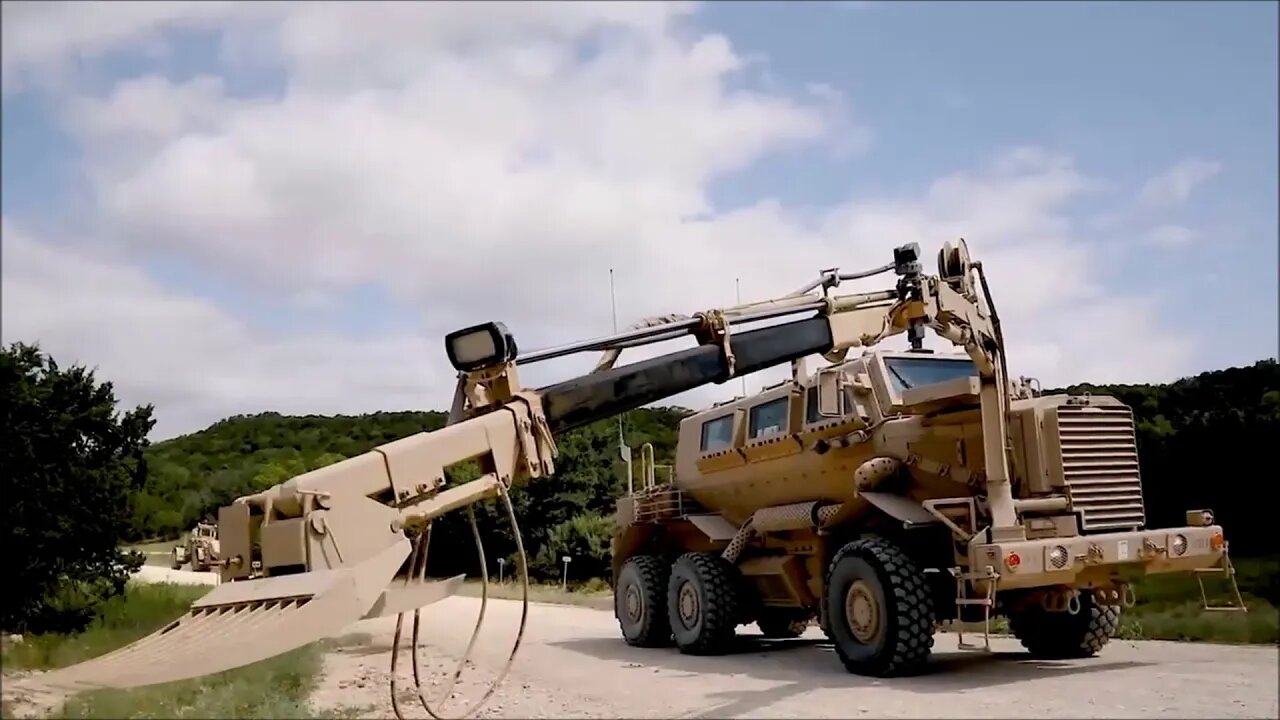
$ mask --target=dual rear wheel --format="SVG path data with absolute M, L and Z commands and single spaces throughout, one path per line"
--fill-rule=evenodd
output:
M 723 653 L 731 643 L 742 612 L 741 603 L 743 595 L 737 569 L 718 555 L 711 553 L 685 553 L 670 566 L 655 556 L 636 556 L 626 561 L 621 570 L 615 592 L 615 611 L 625 640 L 632 645 L 644 647 L 666 646 L 673 641 L 684 653 L 702 655 Z
M 846 669 L 858 674 L 884 677 L 916 673 L 926 663 L 933 644 L 934 616 L 933 599 L 918 567 L 897 547 L 878 537 L 849 542 L 834 555 L 826 577 L 824 629 Z M 615 609 L 625 640 L 634 646 L 655 647 L 674 643 L 684 654 L 719 654 L 728 650 L 747 610 L 743 602 L 749 597 L 735 566 L 713 553 L 686 553 L 670 565 L 655 556 L 636 556 L 626 561 L 621 570 L 615 592 Z M 809 617 L 799 612 L 765 608 L 755 618 L 766 638 L 798 637 L 808 625 Z

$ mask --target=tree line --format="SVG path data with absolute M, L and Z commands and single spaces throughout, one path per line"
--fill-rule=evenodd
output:
M 295 475 L 360 454 L 391 440 L 444 426 L 444 412 L 391 412 L 330 416 L 241 415 L 224 419 L 204 430 L 154 444 L 145 440 L 154 423 L 150 405 L 120 412 L 110 383 L 81 367 L 63 368 L 35 347 L 18 343 L 4 349 L 0 364 L 6 431 L 0 453 L 6 471 L 3 535 L 17 566 L 0 614 L 3 628 L 70 626 L 82 621 L 96 600 L 115 593 L 140 559 L 116 550 L 121 542 L 174 538 L 238 496 L 262 490 Z M 1149 526 L 1182 524 L 1185 510 L 1210 506 L 1225 525 L 1234 555 L 1267 555 L 1263 534 L 1272 511 L 1266 506 L 1270 444 L 1280 435 L 1280 366 L 1272 359 L 1248 366 L 1208 372 L 1165 385 L 1077 385 L 1059 390 L 1114 395 L 1134 409 Z M 576 429 L 557 438 L 560 453 L 554 478 L 533 481 L 513 491 L 512 498 L 534 578 L 559 578 L 562 555 L 571 555 L 570 579 L 607 578 L 614 503 L 626 487 L 618 452 L 620 427 L 616 417 Z M 658 464 L 672 464 L 679 422 L 690 410 L 665 406 L 631 411 L 622 418 L 621 434 L 634 451 L 651 442 Z M 465 513 L 451 513 L 438 522 L 431 541 L 431 574 L 478 573 L 474 542 Z M 491 573 L 498 558 L 514 560 L 515 540 L 501 504 L 490 501 L 475 508 Z M 452 483 L 475 477 L 476 467 L 464 466 L 451 472 Z

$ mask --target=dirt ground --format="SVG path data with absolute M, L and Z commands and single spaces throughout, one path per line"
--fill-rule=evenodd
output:
M 919 677 L 882 680 L 846 674 L 817 627 L 798 640 L 769 642 L 755 636 L 754 626 L 743 627 L 739 651 L 722 657 L 689 657 L 673 649 L 637 649 L 623 644 L 611 612 L 579 607 L 531 604 L 525 636 L 513 670 L 479 717 L 885 717 L 1254 717 L 1277 718 L 1277 648 L 1206 644 L 1112 641 L 1096 659 L 1048 662 L 1029 660 L 1015 639 L 995 638 L 990 655 L 957 650 L 955 634 L 938 634 L 931 672 Z M 394 618 L 359 622 L 345 631 L 365 636 L 327 657 L 321 689 L 312 699 L 317 708 L 358 707 L 362 717 L 392 717 L 388 685 Z M 478 598 L 455 597 L 424 609 L 422 631 L 423 677 L 429 699 L 434 701 L 455 666 L 449 656 L 465 649 L 479 605 Z M 435 711 L 457 717 L 484 689 L 505 660 L 519 622 L 519 602 L 491 599 L 475 655 L 476 666 L 465 671 L 454 698 Z M 408 647 L 410 622 L 406 622 L 398 671 L 404 717 L 427 717 L 413 691 Z
M 817 627 L 793 641 L 765 641 L 753 626 L 741 627 L 739 648 L 721 657 L 688 657 L 673 649 L 638 649 L 622 642 L 612 612 L 586 607 L 530 603 L 525 632 L 512 670 L 476 717 L 487 718 L 904 717 L 1131 717 L 1278 718 L 1278 650 L 1274 647 L 1184 643 L 1112 641 L 1097 658 L 1074 661 L 1033 661 L 1013 638 L 994 638 L 991 654 L 959 651 L 954 633 L 937 634 L 931 670 L 923 676 L 883 680 L 846 674 Z M 427 700 L 441 717 L 459 717 L 484 693 L 506 661 L 520 621 L 521 607 L 518 601 L 490 599 L 484 625 L 469 665 L 449 698 L 439 698 L 470 638 L 480 602 L 476 597 L 457 596 L 423 609 L 420 642 L 420 671 Z M 333 630 L 340 647 L 326 655 L 320 686 L 311 699 L 316 709 L 342 709 L 365 718 L 393 718 L 389 681 L 395 618 L 380 618 Z M 405 718 L 427 718 L 411 682 L 411 617 L 405 621 L 397 670 L 397 694 Z M 155 567 L 139 574 L 142 580 L 212 582 L 207 575 Z

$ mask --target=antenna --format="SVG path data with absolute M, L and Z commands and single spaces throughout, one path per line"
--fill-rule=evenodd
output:
M 614 279 L 614 271 L 611 267 L 609 270 L 609 282 L 613 331 L 616 336 L 618 330 L 617 323 L 616 297 Z M 624 433 L 624 421 L 625 413 L 619 413 L 618 420 L 619 441 L 620 447 L 625 446 Z
M 736 303 L 740 305 L 742 304 L 740 288 L 740 278 L 735 278 Z M 746 377 L 744 374 L 741 378 L 742 396 L 745 398 L 747 394 L 746 387 Z

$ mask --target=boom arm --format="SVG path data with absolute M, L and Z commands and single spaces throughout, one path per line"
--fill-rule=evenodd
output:
M 973 265 L 962 242 L 956 249 L 945 245 L 939 257 L 939 276 L 924 276 L 915 244 L 895 249 L 894 263 L 862 274 L 825 271 L 819 281 L 782 298 L 710 311 L 593 340 L 529 354 L 518 362 L 515 341 L 501 324 L 489 322 L 448 335 L 445 348 L 460 378 L 448 426 L 390 442 L 366 453 L 293 478 L 260 493 L 239 498 L 218 513 L 222 584 L 194 605 L 191 612 L 157 636 L 140 641 L 141 653 L 127 649 L 46 676 L 46 682 L 125 687 L 189 678 L 251 663 L 308 643 L 358 619 L 413 611 L 450 593 L 459 578 L 445 586 L 425 581 L 425 554 L 411 562 L 411 536 L 445 513 L 488 498 L 503 497 L 514 524 L 507 492 L 515 484 L 554 473 L 558 433 L 690 390 L 817 354 L 838 362 L 851 347 L 867 346 L 904 331 L 918 348 L 926 327 L 967 350 L 982 377 L 982 414 L 986 426 L 987 474 L 994 532 L 1014 523 L 1005 451 L 1007 386 L 1003 374 L 1003 348 L 994 314 L 981 309 L 972 281 Z M 621 367 L 603 361 L 594 373 L 534 390 L 520 386 L 518 365 L 579 352 L 602 352 L 615 357 L 619 350 L 690 334 L 698 338 L 698 346 Z M 900 277 L 894 289 L 841 296 L 827 294 L 841 280 L 891 271 Z M 447 468 L 473 460 L 482 468 L 478 479 L 446 490 Z M 222 616 L 247 628 L 257 616 L 272 624 L 270 631 L 214 633 Z M 803 314 L 808 316 L 737 333 L 736 325 Z M 179 662 L 159 646 L 196 653 L 191 662 Z

